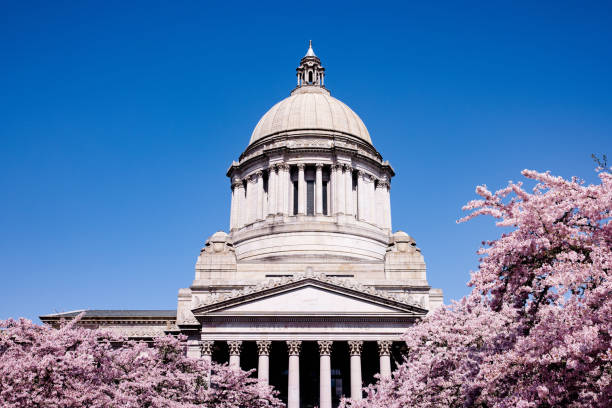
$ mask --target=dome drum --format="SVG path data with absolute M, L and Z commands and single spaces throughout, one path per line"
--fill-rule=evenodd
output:
M 230 234 L 238 260 L 253 261 L 274 258 L 309 259 L 313 257 L 350 261 L 370 261 L 383 262 L 391 233 L 390 180 L 395 174 L 388 162 L 384 162 L 374 147 L 368 130 L 357 114 L 345 104 L 332 96 L 323 84 L 324 70 L 318 57 L 313 52 L 303 58 L 297 70 L 298 84 L 288 97 L 276 104 L 260 119 L 252 133 L 249 144 L 238 161 L 233 163 L 227 174 L 232 181 L 232 204 L 230 222 Z

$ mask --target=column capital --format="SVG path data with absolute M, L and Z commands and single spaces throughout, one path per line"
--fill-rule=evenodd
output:
M 321 169 L 325 166 L 324 165 L 323 163 L 316 163 L 315 165 L 317 170 L 320 169 Z
M 266 356 L 270 354 L 270 347 L 272 343 L 271 341 L 265 340 L 259 340 L 261 341 L 256 341 L 256 343 L 258 351 L 258 355 L 266 355 Z
M 251 174 L 247 177 L 247 181 L 250 183 L 256 183 L 257 181 L 257 176 L 254 172 L 253 174 Z
M 303 171 L 305 167 L 305 164 L 303 163 L 299 163 L 296 165 L 298 168 L 298 170 Z
M 279 166 L 278 164 L 270 164 L 268 167 L 269 172 L 276 172 L 276 171 Z
M 263 173 L 263 171 L 262 170 L 258 170 L 254 172 L 254 175 L 259 178 L 262 177 Z
M 357 173 L 360 178 L 363 178 L 367 173 L 362 170 L 357 170 Z
M 240 356 L 242 345 L 242 341 L 240 340 L 236 340 L 232 341 L 227 341 L 227 343 L 229 347 L 229 352 L 230 356 L 234 355 L 235 356 Z
M 278 163 L 278 168 L 284 170 L 288 170 L 290 169 L 290 165 L 286 163 L 280 163 L 279 165 Z
M 351 341 L 348 341 L 349 348 L 349 352 L 351 356 L 357 356 L 361 355 L 363 343 L 363 341 L 359 340 L 355 340 Z
M 206 340 L 208 341 L 202 341 L 201 344 L 201 354 L 204 356 L 211 356 L 212 354 L 212 350 L 214 345 L 214 341 L 210 341 Z
M 328 356 L 331 354 L 333 341 L 325 340 L 320 340 L 322 341 L 317 341 L 319 349 L 320 355 L 324 356 Z
M 345 171 L 349 172 L 347 171 L 352 171 L 353 169 L 353 167 L 349 164 L 344 164 L 343 166 L 345 170 Z
M 300 353 L 302 340 L 290 340 L 286 342 L 288 348 L 288 352 L 290 356 L 298 356 Z
M 384 179 L 380 179 L 382 180 L 378 180 L 377 188 L 390 188 L 390 184 L 388 180 Z
M 377 341 L 379 353 L 380 356 L 389 356 L 392 344 L 392 341 L 388 340 L 381 340 Z
M 332 168 L 333 169 L 338 170 L 342 170 L 343 166 L 343 165 L 339 163 L 336 163 L 331 166 Z

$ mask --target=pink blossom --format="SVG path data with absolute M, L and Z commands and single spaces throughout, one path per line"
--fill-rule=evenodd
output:
M 109 407 L 129 407 L 172 408 L 185 407 L 258 408 L 283 406 L 271 388 L 250 377 L 248 372 L 232 369 L 226 366 L 186 357 L 184 340 L 169 336 L 157 338 L 153 345 L 117 338 L 103 331 L 80 328 L 75 320 L 57 330 L 46 326 L 38 326 L 25 319 L 0 321 L 0 406 L 4 408 Z
M 588 186 L 578 179 L 569 180 L 525 169 L 522 174 L 538 183 L 531 193 L 524 190 L 521 184 L 510 182 L 507 188 L 492 193 L 483 185 L 475 190 L 482 199 L 472 201 L 463 208 L 472 212 L 460 222 L 482 215 L 490 215 L 498 219 L 497 226 L 514 228 L 496 240 L 483 243 L 479 268 L 470 275 L 471 294 L 460 301 L 435 312 L 407 331 L 404 337 L 409 352 L 391 378 L 366 388 L 367 396 L 363 401 L 344 401 L 345 406 L 364 407 L 609 407 L 612 400 L 612 347 L 610 331 L 612 327 L 612 283 L 610 277 L 612 262 L 612 173 L 599 172 L 600 184 Z

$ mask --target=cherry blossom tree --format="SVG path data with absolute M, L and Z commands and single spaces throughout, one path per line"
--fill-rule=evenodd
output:
M 345 401 L 345 405 L 355 407 L 609 407 L 612 400 L 612 349 L 610 332 L 612 327 L 612 285 L 610 278 L 612 263 L 612 173 L 599 171 L 600 185 L 587 185 L 576 178 L 569 180 L 525 169 L 521 174 L 537 183 L 530 193 L 519 183 L 510 182 L 506 188 L 493 193 L 482 185 L 475 190 L 481 199 L 469 202 L 463 209 L 471 212 L 462 222 L 483 215 L 491 215 L 505 231 L 498 240 L 483 242 L 479 267 L 469 282 L 473 292 L 461 301 L 436 311 L 405 333 L 408 355 L 392 377 L 366 389 L 368 397 L 362 401 Z
M 185 407 L 258 408 L 283 406 L 271 388 L 250 377 L 248 372 L 213 363 L 209 364 L 206 360 L 186 357 L 184 340 L 168 336 L 156 338 L 152 347 L 143 342 L 126 341 L 101 330 L 80 328 L 75 320 L 58 329 L 36 325 L 25 319 L 0 321 L 0 406 L 4 408 L 45 407 L 152 407 Z

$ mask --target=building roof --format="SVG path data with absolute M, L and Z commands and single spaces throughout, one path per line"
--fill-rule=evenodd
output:
M 144 317 L 167 318 L 176 318 L 176 310 L 100 310 L 94 309 L 92 310 L 77 310 L 40 316 L 41 319 L 66 318 L 75 317 L 84 312 L 84 318 L 111 318 L 124 317 L 129 318 Z
M 276 104 L 260 119 L 253 132 L 250 140 L 250 144 L 271 135 L 283 132 L 301 130 L 311 130 L 337 132 L 351 135 L 371 144 L 370 135 L 365 125 L 358 115 L 349 107 L 339 100 L 331 96 L 325 88 L 314 86 L 304 86 L 295 90 L 292 95 Z

